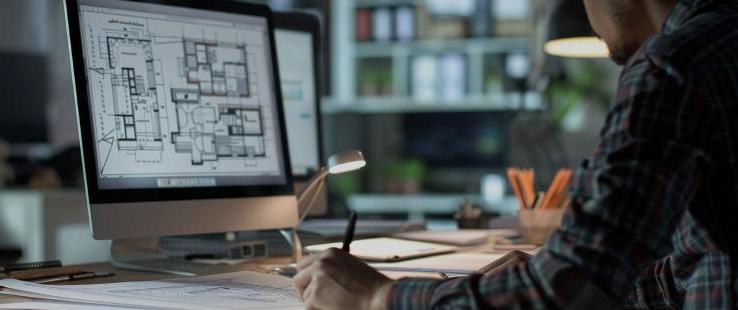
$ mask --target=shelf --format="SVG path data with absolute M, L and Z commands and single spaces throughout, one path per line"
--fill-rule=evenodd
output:
M 519 106 L 521 101 L 519 94 L 511 94 L 507 95 L 470 97 L 461 100 L 447 101 L 440 101 L 420 102 L 416 101 L 412 98 L 396 97 L 382 98 L 360 98 L 349 101 L 340 101 L 328 99 L 323 101 L 322 108 L 322 112 L 326 114 L 339 114 L 343 113 L 366 114 L 403 113 L 448 112 L 479 112 L 520 110 Z M 526 106 L 524 110 L 537 110 L 542 109 L 542 101 L 539 95 L 534 93 L 528 93 L 526 96 Z
M 388 6 L 416 5 L 422 0 L 356 0 L 354 7 L 358 8 Z
M 506 215 L 514 215 L 518 207 L 517 200 L 512 196 L 505 196 L 502 201 L 494 202 L 487 201 L 477 195 L 461 194 L 414 194 L 410 195 L 396 194 L 353 194 L 348 196 L 347 201 L 349 209 L 362 214 L 390 213 L 397 214 L 417 213 L 424 214 L 429 214 L 433 213 L 440 214 L 451 214 L 456 212 L 458 208 L 466 199 L 470 199 L 476 204 L 489 211 L 494 211 Z
M 486 53 L 490 54 L 499 53 L 519 52 L 528 50 L 529 39 L 521 37 L 501 37 L 499 38 L 481 38 L 459 39 L 427 40 L 415 41 L 361 42 L 355 43 L 355 53 L 356 57 L 364 58 L 369 57 L 389 57 L 401 55 L 406 55 L 426 53 L 445 53 L 449 52 L 470 53 Z

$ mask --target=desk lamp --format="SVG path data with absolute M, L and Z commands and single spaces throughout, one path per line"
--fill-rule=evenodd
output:
M 309 213 L 323 189 L 325 185 L 326 178 L 330 175 L 340 174 L 358 170 L 366 166 L 366 162 L 361 151 L 355 150 L 334 154 L 328 159 L 327 168 L 323 167 L 309 180 L 304 188 L 297 195 L 299 215 L 299 220 L 297 225 L 289 230 L 281 230 L 282 235 L 287 239 L 292 247 L 295 262 L 299 261 L 302 257 L 302 246 L 297 232 L 299 225 Z

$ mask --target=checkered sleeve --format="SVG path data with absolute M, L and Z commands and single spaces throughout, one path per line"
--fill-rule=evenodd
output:
M 709 118 L 698 83 L 657 57 L 643 56 L 630 63 L 621 76 L 618 91 L 601 136 L 601 142 L 592 159 L 584 162 L 577 170 L 570 190 L 574 198 L 560 229 L 554 233 L 544 249 L 530 261 L 487 276 L 476 275 L 442 282 L 410 279 L 397 282 L 391 290 L 388 306 L 395 309 L 460 308 L 610 308 L 619 306 L 639 272 L 650 263 L 666 256 L 672 249 L 670 238 L 695 193 L 701 178 L 700 167 L 709 161 L 704 152 L 696 147 Z

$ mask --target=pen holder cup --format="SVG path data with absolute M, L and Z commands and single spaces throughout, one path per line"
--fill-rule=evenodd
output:
M 457 223 L 457 227 L 460 229 L 477 229 L 484 228 L 483 223 L 483 219 L 481 216 L 468 218 L 461 218 L 457 216 L 456 215 L 455 219 Z
M 559 228 L 566 210 L 565 208 L 543 210 L 541 209 L 524 209 L 518 210 L 518 218 L 522 234 L 527 243 L 538 245 L 543 245 L 554 231 Z

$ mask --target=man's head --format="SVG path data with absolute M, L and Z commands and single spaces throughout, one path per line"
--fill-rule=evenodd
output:
M 583 0 L 585 5 L 588 17 L 593 29 L 607 44 L 610 50 L 613 61 L 622 65 L 637 51 L 647 38 L 659 32 L 669 12 L 678 0 Z

